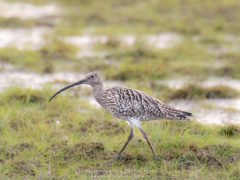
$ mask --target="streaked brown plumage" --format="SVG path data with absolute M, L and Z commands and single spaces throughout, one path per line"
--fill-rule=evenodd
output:
M 115 159 L 119 158 L 122 152 L 126 147 L 129 142 L 133 136 L 133 129 L 134 125 L 138 127 L 147 141 L 155 157 L 156 157 L 156 154 L 152 147 L 152 146 L 146 134 L 141 127 L 140 121 L 144 121 L 161 119 L 180 120 L 188 120 L 187 116 L 193 115 L 190 113 L 175 109 L 167 105 L 145 93 L 138 90 L 128 88 L 120 87 L 115 87 L 108 89 L 104 89 L 101 77 L 97 72 L 93 72 L 88 74 L 84 79 L 68 86 L 67 86 L 56 93 L 51 97 L 49 101 L 51 101 L 56 95 L 65 90 L 74 86 L 81 84 L 87 84 L 93 87 L 94 96 L 96 100 L 100 105 L 114 116 L 120 119 L 125 120 L 128 122 L 131 128 L 131 132 L 129 136 L 127 141 L 121 150 L 117 155 Z

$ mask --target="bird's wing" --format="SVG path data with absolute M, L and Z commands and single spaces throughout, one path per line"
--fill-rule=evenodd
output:
M 138 90 L 126 88 L 118 87 L 108 89 L 109 99 L 111 99 L 115 101 L 111 101 L 111 108 L 109 109 L 115 116 L 120 115 L 118 116 L 123 116 L 141 119 L 141 120 L 145 120 L 164 119 L 162 118 L 169 119 L 187 119 L 186 115 L 187 116 L 190 116 L 191 114 L 183 111 L 177 110 L 148 95 L 148 94 L 142 92 Z

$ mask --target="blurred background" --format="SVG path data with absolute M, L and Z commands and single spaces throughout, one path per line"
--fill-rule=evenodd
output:
M 75 127 L 79 127 L 82 133 L 85 132 L 78 123 L 90 118 L 86 124 L 97 122 L 90 119 L 91 114 L 83 115 L 88 112 L 98 114 L 103 111 L 93 98 L 90 87 L 85 86 L 74 88 L 57 98 L 55 104 L 46 105 L 46 100 L 57 90 L 68 84 L 79 80 L 88 72 L 97 71 L 102 75 L 105 81 L 105 87 L 122 86 L 139 89 L 177 108 L 194 113 L 193 120 L 202 124 L 233 125 L 240 125 L 240 4 L 239 0 L 134 0 L 29 0 L 0 0 L 0 89 L 1 95 L 0 126 L 5 135 L 5 140 L 11 144 L 22 138 L 26 141 L 30 134 L 18 134 L 21 128 L 36 130 L 32 138 L 41 140 L 43 131 L 47 133 L 49 125 L 54 128 L 49 136 L 49 142 L 53 142 L 53 134 L 64 139 L 72 138 L 72 142 L 76 141 L 82 134 L 71 135 Z M 75 111 L 71 104 L 73 100 L 79 108 Z M 110 115 L 101 113 L 100 117 L 111 119 Z M 55 151 L 59 147 L 51 146 Z M 70 117 L 69 112 L 76 112 Z M 27 169 L 28 175 L 33 172 Z M 29 167 L 21 164 L 16 166 Z M 45 149 L 50 145 L 44 144 Z M 14 166 L 11 161 L 9 167 Z M 119 125 L 126 128 L 124 124 Z M 114 147 L 118 147 L 116 142 Z
M 239 73 L 240 63 L 240 22 L 240 2 L 235 0 L 207 1 L 177 0 L 163 1 L 153 0 L 147 1 L 129 0 L 115 1 L 81 0 L 57 1 L 47 0 L 9 0 L 0 2 L 0 74 L 0 86 L 1 90 L 6 87 L 13 86 L 19 86 L 27 88 L 40 88 L 47 83 L 63 85 L 78 80 L 85 74 L 92 71 L 100 72 L 110 87 L 114 85 L 124 85 L 134 88 L 139 88 L 165 101 L 169 101 L 176 106 L 194 112 L 197 120 L 206 123 L 240 123 L 239 115 L 240 103 L 238 96 L 240 89 Z M 200 101 L 183 102 L 187 100 L 206 100 Z M 93 100 L 88 101 L 94 104 Z

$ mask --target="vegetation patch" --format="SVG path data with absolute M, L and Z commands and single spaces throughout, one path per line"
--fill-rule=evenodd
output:
M 226 98 L 235 98 L 239 96 L 239 92 L 229 87 L 225 86 L 220 86 L 222 85 L 205 88 L 197 85 L 193 85 L 193 84 L 184 87 L 171 93 L 168 97 L 170 98 L 168 99 L 207 99 Z
M 21 88 L 8 88 L 8 92 L 3 94 L 1 103 L 0 104 L 6 102 L 14 102 L 19 101 L 26 104 L 29 103 L 41 103 L 45 101 L 46 100 L 44 96 L 45 96 L 41 90 L 35 90 L 27 89 L 25 90 Z
M 49 147 L 46 148 L 46 152 L 51 154 L 52 158 L 56 160 L 57 161 L 62 162 L 67 161 L 68 163 L 73 162 L 71 161 L 77 162 L 83 159 L 85 160 L 88 159 L 93 159 L 101 157 L 103 160 L 106 155 L 104 146 L 100 143 L 96 142 L 84 142 L 71 145 L 69 145 L 65 142 L 66 143 L 62 142 L 61 144 L 54 144 Z
M 74 58 L 76 54 L 78 51 L 78 47 L 75 46 L 71 44 L 69 44 L 61 40 L 57 39 L 54 39 L 40 49 L 41 54 L 46 58 L 57 59 L 61 58 L 65 59 L 69 59 Z
M 32 69 L 38 70 L 37 69 L 40 63 L 41 66 L 40 55 L 38 52 L 39 51 L 29 50 L 25 50 L 21 51 L 14 48 L 8 47 L 10 48 L 0 48 L 0 60 L 3 62 L 11 63 L 12 64 L 17 65 L 17 66 L 22 68 L 26 67 L 30 67 Z
M 26 28 L 30 28 L 36 25 L 37 22 L 34 20 L 22 20 L 18 18 L 4 18 L 0 17 L 0 25 L 1 27 L 10 28 L 20 28 L 18 27 Z
M 87 120 L 80 123 L 79 124 L 80 127 L 77 129 L 84 133 L 89 133 L 93 131 L 93 130 L 98 132 L 99 133 L 103 135 L 112 136 L 121 134 L 125 132 L 128 127 L 124 125 L 120 125 L 119 123 L 114 121 L 115 120 L 108 120 L 100 121 L 94 118 L 91 118 Z
M 62 69 L 64 67 L 73 67 L 72 63 L 76 64 L 74 62 L 76 58 L 75 56 L 78 50 L 78 48 L 72 44 L 68 44 L 60 40 L 56 39 L 54 39 L 44 46 L 39 50 L 19 50 L 15 48 L 12 47 L 0 48 L 0 60 L 3 62 L 9 63 L 14 65 L 18 68 L 22 70 L 33 71 L 37 72 L 50 73 L 58 69 Z M 67 63 L 63 62 L 67 60 Z
M 231 137 L 240 135 L 240 128 L 238 126 L 234 126 L 232 125 L 230 126 L 222 127 L 219 132 L 220 134 L 228 137 Z
M 9 171 L 6 175 L 10 177 L 16 174 L 19 174 L 23 176 L 27 176 L 32 177 L 30 176 L 35 176 L 36 174 L 33 169 L 29 164 L 22 160 L 18 160 L 19 161 L 15 161 L 13 164 L 12 162 L 12 167 L 10 171 L 10 173 Z

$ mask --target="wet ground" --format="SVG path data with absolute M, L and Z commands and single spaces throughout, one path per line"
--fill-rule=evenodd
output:
M 240 2 L 220 0 L 217 2 L 206 0 L 199 2 L 178 0 L 174 1 L 162 0 L 137 1 L 129 0 L 115 1 L 109 0 L 101 1 L 79 0 L 0 0 L 0 144 L 0 179 L 51 179 L 89 179 L 94 178 L 117 179 L 137 177 L 152 179 L 180 179 L 238 179 L 240 175 L 240 146 L 239 142 L 240 132 L 240 50 L 240 23 Z M 105 88 L 123 86 L 141 90 L 163 101 L 173 107 L 193 113 L 192 122 L 184 121 L 153 121 L 142 124 L 159 158 L 154 160 L 151 151 L 138 128 L 134 129 L 134 137 L 119 160 L 109 163 L 125 142 L 129 134 L 129 127 L 126 122 L 116 119 L 100 107 L 93 97 L 92 90 L 88 85 L 78 86 L 63 92 L 50 103 L 46 103 L 53 93 L 67 85 L 80 80 L 89 71 L 99 71 L 103 76 Z
M 193 119 L 201 123 L 212 124 L 240 124 L 240 98 L 234 99 L 219 99 L 197 100 L 178 100 L 170 101 L 169 104 L 176 108 L 183 109 L 187 111 L 192 112 L 194 115 Z M 12 65 L 1 64 L 0 81 L 0 91 L 7 87 L 14 86 L 24 87 L 25 88 L 40 89 L 48 84 L 52 84 L 54 89 L 58 89 L 63 87 L 67 84 L 75 82 L 81 79 L 85 75 L 81 73 L 64 72 L 47 74 L 40 74 L 27 72 L 23 72 L 17 71 Z M 240 81 L 231 79 L 223 78 L 210 78 L 200 83 L 204 87 L 216 85 L 224 85 L 235 89 L 240 92 Z M 179 88 L 188 82 L 188 80 L 171 80 L 167 80 L 157 81 L 157 83 L 166 85 L 170 87 Z M 124 82 L 114 81 L 105 81 L 105 87 L 108 88 L 116 86 L 124 86 Z M 94 100 L 92 96 L 86 96 L 80 100 L 88 101 L 93 107 L 100 108 L 96 101 Z M 86 90 L 91 87 L 83 86 Z
M 63 37 L 65 42 L 73 44 L 80 48 L 77 57 L 97 57 L 109 55 L 107 51 L 97 51 L 93 49 L 96 44 L 105 44 L 112 40 L 116 41 L 124 46 L 128 47 L 133 45 L 138 42 L 141 42 L 151 47 L 158 49 L 170 48 L 176 44 L 180 44 L 183 38 L 178 34 L 171 32 L 164 32 L 166 33 L 154 34 L 149 34 L 138 36 L 134 34 L 129 34 L 116 36 L 84 34 L 76 36 Z M 219 99 L 209 100 L 189 101 L 179 100 L 171 101 L 169 104 L 177 108 L 192 112 L 194 115 L 193 119 L 201 123 L 214 124 L 240 124 L 240 98 L 235 99 Z M 0 90 L 2 91 L 4 88 L 12 86 L 20 86 L 26 88 L 39 89 L 48 84 L 52 84 L 53 88 L 57 89 L 68 83 L 74 82 L 82 78 L 84 73 L 63 72 L 43 74 L 40 74 L 32 72 L 24 72 L 20 71 L 13 65 L 2 63 L 0 65 Z M 0 47 L 15 47 L 21 50 L 24 49 L 40 49 L 43 45 L 47 43 L 47 35 L 52 33 L 51 27 L 40 26 L 32 28 L 0 28 Z M 51 4 L 43 6 L 38 6 L 25 3 L 9 3 L 0 1 L 0 17 L 9 18 L 32 19 L 51 17 L 52 23 L 56 23 L 62 20 L 58 15 L 62 13 L 59 7 L 55 4 Z M 240 92 L 240 80 L 225 78 L 209 77 L 202 82 L 198 82 L 201 86 L 206 87 L 220 85 L 228 86 Z M 156 81 L 156 83 L 166 85 L 171 88 L 180 88 L 191 81 L 191 78 L 183 79 L 169 79 Z M 118 82 L 110 81 L 105 83 L 107 87 L 112 87 L 117 85 L 124 86 L 124 82 Z M 86 97 L 82 99 L 89 101 L 94 107 L 99 108 L 99 106 L 92 97 Z M 229 35 L 225 37 L 227 42 L 237 38 Z M 218 53 L 218 51 L 213 47 L 209 49 L 214 53 Z M 215 66 L 222 66 L 218 62 Z M 192 38 L 198 41 L 197 36 Z

